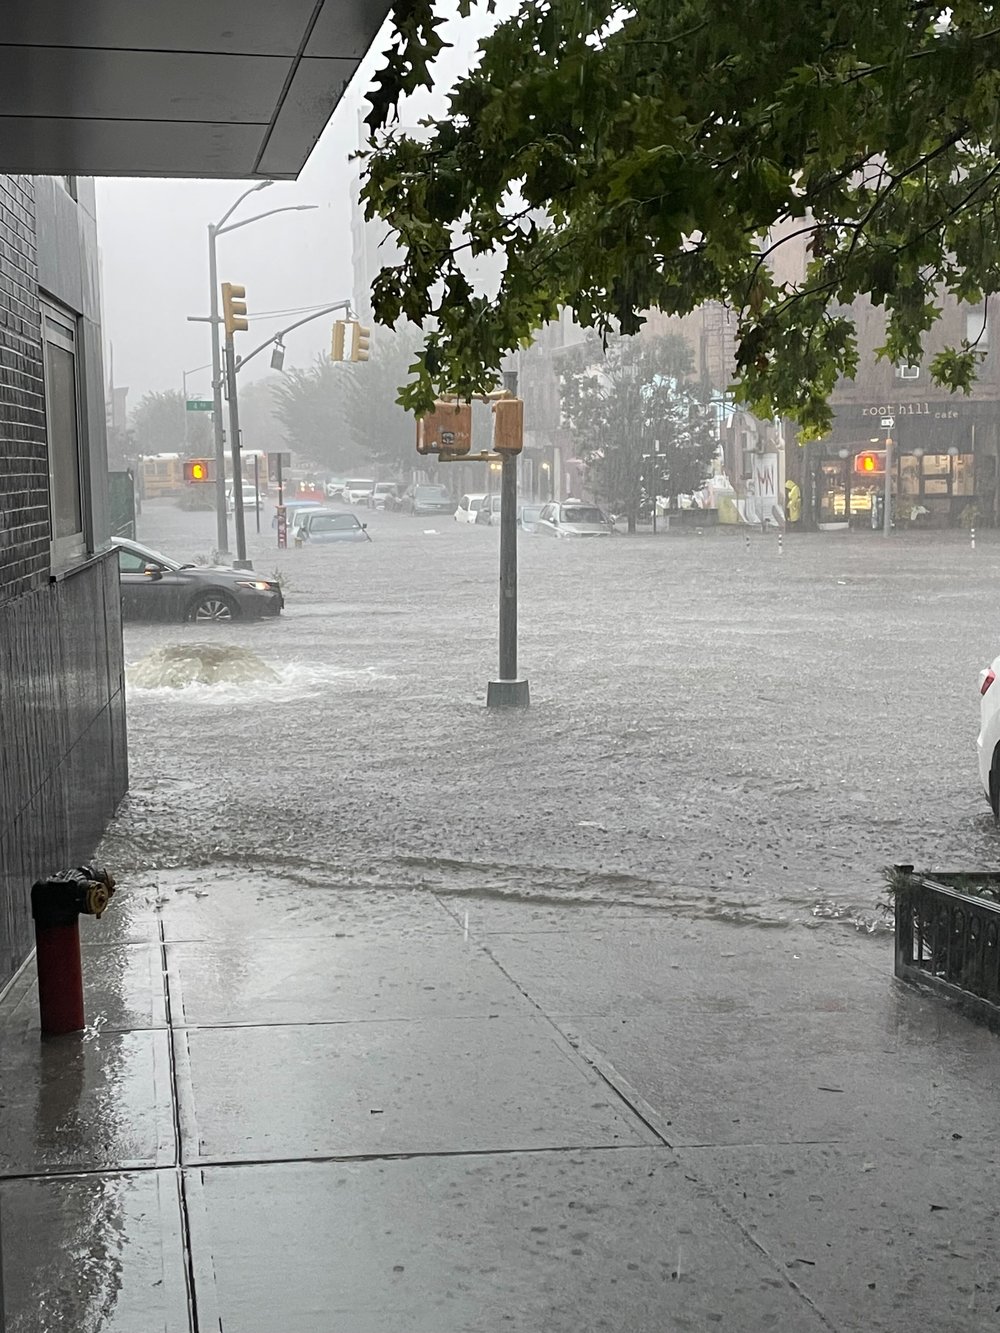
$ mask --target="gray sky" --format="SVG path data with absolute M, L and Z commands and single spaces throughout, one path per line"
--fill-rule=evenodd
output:
M 103 281 L 105 348 L 113 347 L 115 384 L 128 387 L 130 411 L 146 391 L 182 387 L 182 376 L 210 360 L 208 325 L 186 323 L 187 316 L 208 314 L 207 225 L 219 218 L 246 187 L 238 182 L 103 179 L 96 182 Z M 317 204 L 317 211 L 277 215 L 218 239 L 219 280 L 245 284 L 251 324 L 245 339 L 247 351 L 297 316 L 265 317 L 260 313 L 337 301 L 352 296 L 350 202 L 358 167 L 347 159 L 359 144 L 359 112 L 366 112 L 363 95 L 382 59 L 380 40 L 366 59 L 296 182 L 278 182 L 246 200 L 234 219 L 288 204 Z M 483 14 L 448 23 L 444 35 L 457 46 L 438 62 L 438 88 L 445 90 L 472 59 L 477 40 L 493 23 Z M 308 365 L 318 353 L 329 351 L 331 318 L 325 317 L 289 336 L 285 365 Z M 400 114 L 404 124 L 440 107 L 440 99 L 412 99 Z M 187 376 L 188 393 L 209 393 L 210 371 L 206 369 Z M 245 370 L 246 380 L 271 374 L 266 352 Z

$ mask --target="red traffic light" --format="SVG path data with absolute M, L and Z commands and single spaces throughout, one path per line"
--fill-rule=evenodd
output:
M 211 460 L 205 459 L 193 459 L 184 461 L 183 468 L 184 480 L 189 483 L 207 482 L 212 480 L 212 471 Z
M 863 475 L 885 474 L 885 451 L 868 451 L 855 455 L 854 460 L 854 470 Z

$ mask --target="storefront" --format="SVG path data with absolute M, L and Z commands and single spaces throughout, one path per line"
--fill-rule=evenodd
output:
M 803 490 L 811 499 L 813 521 L 822 529 L 867 528 L 880 525 L 885 483 L 886 440 L 892 440 L 888 454 L 894 523 L 900 526 L 943 528 L 995 521 L 997 468 L 997 403 L 948 401 L 839 407 L 833 432 L 825 440 L 808 447 L 803 462 Z

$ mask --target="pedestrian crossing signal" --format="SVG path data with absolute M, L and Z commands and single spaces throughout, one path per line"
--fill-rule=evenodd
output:
M 197 483 L 208 482 L 214 479 L 212 473 L 212 461 L 207 459 L 193 459 L 184 461 L 183 468 L 184 480 L 188 483 Z
M 854 471 L 865 476 L 871 476 L 885 473 L 885 451 L 868 451 L 855 455 L 854 461 Z

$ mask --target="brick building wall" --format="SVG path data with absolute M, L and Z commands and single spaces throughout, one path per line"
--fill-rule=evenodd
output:
M 35 232 L 34 193 L 30 176 L 0 176 L 0 461 L 0 601 L 44 584 L 48 573 L 49 529 L 44 394 Z
M 97 243 L 92 217 L 60 185 L 24 176 L 0 176 L 0 989 L 29 953 L 33 940 L 29 906 L 30 885 L 37 877 L 88 859 L 128 782 L 119 588 L 115 556 L 106 550 L 105 507 L 100 491 L 106 472 L 102 415 L 95 413 L 93 385 L 101 386 L 98 312 L 82 278 Z M 40 271 L 45 267 L 49 294 L 77 316 L 80 332 L 78 375 L 81 468 L 86 477 L 88 550 L 74 565 L 52 572 L 50 551 L 49 458 L 46 423 L 43 331 L 40 307 Z

